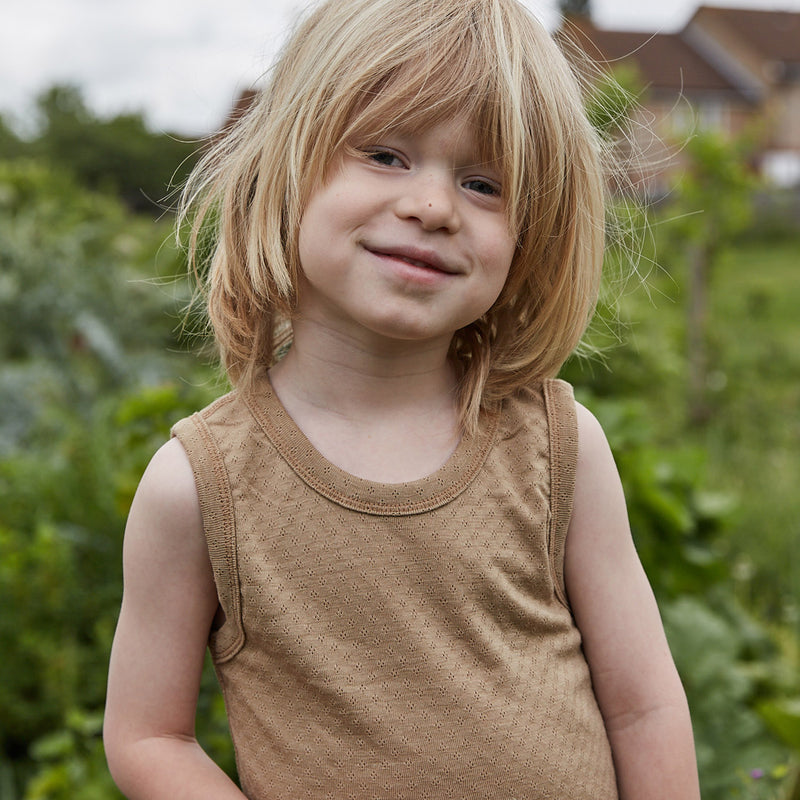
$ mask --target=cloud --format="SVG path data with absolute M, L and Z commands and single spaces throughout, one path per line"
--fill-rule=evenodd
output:
M 295 10 L 294 0 L 229 0 L 226 5 L 175 0 L 140 0 L 136 3 L 95 0 L 31 0 L 27 2 L 13 1 L 5 24 L 0 28 L 0 110 L 20 113 L 40 91 L 56 82 L 76 84 L 83 88 L 88 104 L 99 113 L 145 110 L 149 121 L 156 127 L 190 133 L 204 133 L 219 125 L 237 92 L 257 80 L 267 67 Z

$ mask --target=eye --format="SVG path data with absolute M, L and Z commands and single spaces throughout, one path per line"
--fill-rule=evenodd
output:
M 497 182 L 482 178 L 474 178 L 468 180 L 463 184 L 468 190 L 491 197 L 501 197 L 501 187 Z
M 381 166 L 394 167 L 405 167 L 404 162 L 397 154 L 390 150 L 378 148 L 372 148 L 363 150 L 366 159 Z

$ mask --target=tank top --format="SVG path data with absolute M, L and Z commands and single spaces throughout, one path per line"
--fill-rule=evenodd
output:
M 399 484 L 376 483 L 347 474 L 325 459 L 296 426 L 264 378 L 253 391 L 235 391 L 174 426 L 194 471 L 208 547 L 225 622 L 208 643 L 228 713 L 242 790 L 250 800 L 611 800 L 618 795 L 609 744 L 565 591 L 563 565 L 577 457 L 577 428 L 571 386 L 549 379 L 506 400 L 499 414 L 484 417 L 475 435 L 465 436 L 445 466 L 422 480 Z

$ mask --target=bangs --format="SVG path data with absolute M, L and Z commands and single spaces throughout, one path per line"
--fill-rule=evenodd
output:
M 458 53 L 454 59 L 432 65 L 425 60 L 405 63 L 364 90 L 342 137 L 343 143 L 350 143 L 356 137 L 380 137 L 392 132 L 426 131 L 444 121 L 460 117 L 466 119 L 476 127 L 480 158 L 486 162 L 504 162 L 506 151 L 502 123 L 502 99 L 504 95 L 493 78 L 486 64 L 478 61 L 470 51 Z

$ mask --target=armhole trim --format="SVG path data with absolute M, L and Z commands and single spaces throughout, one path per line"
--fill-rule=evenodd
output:
M 572 387 L 562 380 L 549 379 L 544 382 L 544 393 L 548 424 L 550 456 L 550 515 L 548 537 L 550 568 L 556 596 L 565 607 L 569 608 L 564 575 L 565 544 L 571 517 L 576 475 L 578 448 L 578 428 Z
M 209 648 L 216 663 L 222 663 L 233 658 L 243 647 L 245 640 L 242 618 L 240 585 L 236 546 L 236 528 L 232 495 L 223 457 L 211 432 L 201 414 L 197 413 L 173 426 L 172 436 L 178 438 L 188 455 L 195 477 L 204 530 L 220 604 L 225 615 L 223 626 L 210 634 Z

